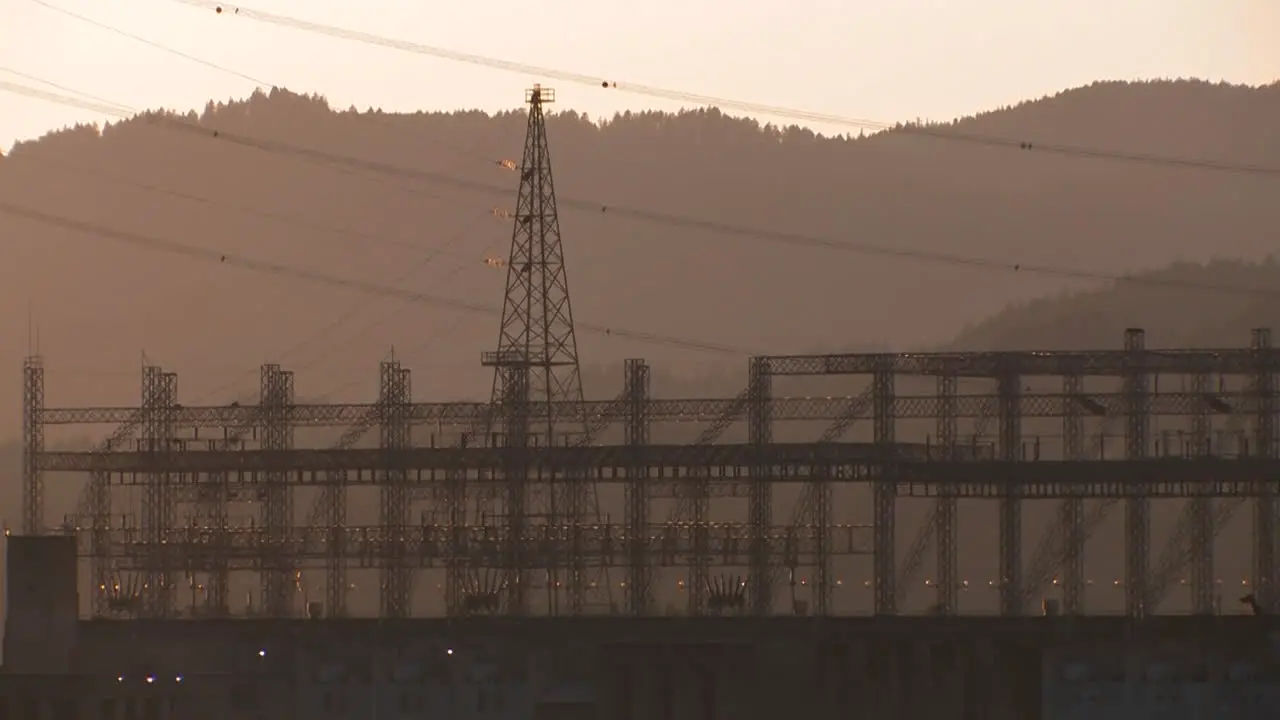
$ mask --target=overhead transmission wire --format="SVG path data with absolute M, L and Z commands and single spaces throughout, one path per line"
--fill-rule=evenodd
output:
M 231 67 L 189 53 L 161 42 L 128 31 L 121 28 L 43 0 L 28 0 L 35 4 L 57 13 L 200 65 L 253 83 L 256 87 L 269 89 L 280 87 L 263 79 Z M 432 144 L 491 164 L 502 165 L 504 161 L 477 153 L 476 149 L 432 139 Z M 370 114 L 369 119 L 388 127 L 400 129 L 385 119 Z M 66 90 L 70 89 L 27 76 L 26 77 Z M 84 93 L 72 91 L 72 93 L 94 98 Z M 424 139 L 416 135 L 415 139 Z
M 570 197 L 558 197 L 559 207 L 581 210 L 671 227 L 699 230 L 722 236 L 752 239 L 798 247 L 817 248 L 860 255 L 888 257 L 942 265 L 962 266 L 1056 277 L 1084 281 L 1111 282 L 1238 295 L 1277 296 L 1280 290 L 1272 287 L 1243 286 L 1146 275 L 1108 273 L 1048 264 L 1030 263 L 980 256 L 922 250 L 823 236 L 764 229 Z M 485 195 L 508 197 L 509 188 L 432 171 L 421 170 L 282 142 L 253 138 L 207 128 L 174 117 L 147 115 L 145 119 L 167 128 L 271 153 L 290 155 L 318 162 L 352 168 L 397 178 L 442 184 Z M 0 90 L 23 94 L 52 102 L 93 109 L 106 114 L 118 114 L 118 110 L 94 102 L 0 81 Z M 681 341 L 677 343 L 689 350 L 705 346 L 707 352 L 725 352 L 728 347 L 697 341 Z M 12 212 L 31 211 L 5 203 L 4 208 L 15 208 Z M 359 282 L 330 277 L 324 282 Z M 634 339 L 642 335 L 663 338 L 660 334 L 639 333 Z M 383 289 L 393 294 L 408 292 L 398 289 Z M 242 263 L 262 263 L 244 257 Z M 280 272 L 302 272 L 283 267 Z M 366 282 L 365 287 L 379 287 Z M 596 326 L 602 332 L 608 328 Z
M 141 189 L 197 202 L 228 205 L 252 214 L 267 218 L 334 232 L 335 228 L 291 215 L 263 211 L 246 205 L 226 203 L 203 196 L 165 188 L 93 168 L 47 161 L 43 158 L 39 161 L 41 166 L 49 165 L 57 169 L 104 176 L 116 182 L 132 185 Z M 462 257 L 461 253 L 445 248 L 429 248 L 413 243 L 399 243 L 368 233 L 340 228 L 337 232 L 353 235 L 361 239 L 392 244 L 400 244 L 429 251 L 425 260 L 413 266 L 410 272 L 392 281 L 398 283 L 439 255 Z M 1 71 L 56 87 L 65 91 L 90 98 L 93 102 L 102 104 L 96 109 L 106 110 L 110 107 L 116 109 L 116 114 L 123 116 L 135 116 L 140 114 L 137 110 L 102 98 L 97 98 L 69 87 L 46 81 L 39 77 L 0 66 Z M 304 346 L 312 344 L 347 322 L 371 303 L 366 303 L 352 309 L 324 327 L 319 333 L 305 337 L 298 344 L 287 349 L 280 358 L 287 358 Z M 238 376 L 236 380 L 218 387 L 211 394 L 219 393 L 240 382 L 253 373 L 255 369 Z M 64 99 L 46 91 L 36 91 L 37 99 L 60 102 Z M 0 81 L 0 89 L 26 91 L 23 87 Z M 431 193 L 411 192 L 416 199 L 424 195 L 444 200 L 452 199 Z M 465 269 L 466 265 L 459 265 L 451 270 L 450 277 Z M 477 216 L 476 220 L 497 214 L 493 209 L 487 209 L 483 216 Z M 407 301 L 394 315 L 413 305 L 412 301 Z M 368 179 L 380 179 L 376 176 L 372 178 L 356 173 L 356 177 Z M 453 237 L 445 241 L 446 245 L 459 238 Z M 467 226 L 468 231 L 476 225 L 474 221 Z M 485 248 L 483 254 L 487 255 L 489 248 Z M 453 330 L 455 325 L 445 332 Z
M 604 78 L 600 76 L 568 71 L 459 51 L 301 19 L 289 16 L 211 0 L 170 0 L 175 3 L 215 11 L 219 17 L 241 18 L 331 37 L 510 72 L 537 76 L 649 97 L 807 122 L 875 131 L 891 130 L 943 140 L 1050 154 L 1210 171 L 1280 177 L 1280 167 L 1104 149 L 1058 143 L 1046 143 L 918 125 L 897 123 L 803 110 Z
M 346 310 L 327 323 L 290 346 L 276 356 L 282 364 L 291 357 L 319 341 L 364 311 L 379 298 L 375 296 L 365 298 L 364 302 L 351 304 Z M 367 324 L 353 337 L 347 338 L 346 342 L 352 342 L 414 305 L 413 300 L 405 300 L 396 310 L 375 323 Z M 392 279 L 392 283 L 397 284 L 411 277 L 435 259 L 435 254 L 428 254 L 401 274 Z M 444 243 L 451 243 L 465 236 L 473 230 L 479 220 L 486 219 L 487 216 L 477 216 L 466 223 L 447 238 Z M 312 368 L 331 357 L 331 353 L 316 353 L 311 360 L 289 368 L 295 372 L 301 372 Z M 213 397 L 244 381 L 253 371 L 247 372 L 204 394 L 204 398 Z M 425 343 L 435 342 L 455 329 L 465 315 L 459 315 L 454 323 L 438 333 L 430 333 Z M 326 394 L 336 394 L 364 380 L 357 380 L 328 390 Z M 461 264 L 452 269 L 441 282 L 448 282 L 467 266 Z M 416 345 L 410 349 L 409 354 L 416 352 L 421 346 Z
M 213 62 L 161 43 L 41 0 L 32 0 L 37 4 L 80 21 L 201 65 L 251 82 L 260 87 L 271 85 L 262 79 L 218 63 Z M 307 336 L 285 351 L 280 357 L 285 359 L 340 327 L 371 304 L 377 298 L 370 298 L 366 303 L 354 305 L 345 313 L 313 334 Z M 238 210 L 263 217 L 285 221 L 333 232 L 333 228 L 292 216 L 287 216 L 246 206 L 237 206 Z M 181 198 L 189 201 L 211 203 L 211 199 L 189 193 L 184 193 L 115 176 L 115 181 L 122 181 L 140 188 Z M 126 106 L 21 72 L 6 69 L 11 74 L 44 83 L 50 86 L 97 101 L 132 111 Z M 437 144 L 470 157 L 478 157 L 489 163 L 508 169 L 515 164 L 494 160 L 474 153 L 475 148 L 464 148 L 436 141 Z M 392 283 L 400 283 L 440 254 L 450 254 L 445 248 L 434 248 L 423 261 L 412 266 L 408 272 L 397 277 Z M 353 234 L 363 240 L 417 246 L 411 243 L 397 243 L 369 233 L 352 232 L 342 228 L 342 234 Z M 331 354 L 317 355 L 308 366 L 313 366 Z M 397 315 L 413 303 L 406 302 L 390 316 Z M 460 264 L 449 275 L 450 279 L 466 267 Z M 228 385 L 223 385 L 210 393 L 215 394 L 226 389 Z M 242 376 L 228 384 L 233 386 L 244 380 Z M 445 242 L 449 245 L 460 236 L 461 232 Z M 474 221 L 467 224 L 466 231 L 475 226 Z M 450 332 L 457 327 L 456 323 L 445 332 Z M 420 197 L 423 193 L 415 192 L 415 198 Z M 373 326 L 386 322 L 386 318 Z
M 484 304 L 440 295 L 338 276 L 286 264 L 222 252 L 216 249 L 192 246 L 168 239 L 120 229 L 22 206 L 0 199 L 0 213 L 38 223 L 160 252 L 223 264 L 243 269 L 279 275 L 311 283 L 438 306 L 471 314 L 500 315 L 502 309 Z M 754 354 L 752 350 L 702 341 L 593 323 L 578 322 L 576 328 L 584 332 L 644 343 L 700 352 L 740 356 Z

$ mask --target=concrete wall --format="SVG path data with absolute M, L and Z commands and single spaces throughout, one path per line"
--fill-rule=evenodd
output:
M 60 674 L 52 675 L 0 674 L 0 717 L 15 720 L 199 720 L 222 720 L 257 717 L 251 712 L 233 706 L 235 682 L 230 678 L 219 676 L 170 677 L 155 676 L 119 677 Z
M 1139 637 L 1103 643 L 1076 643 L 1054 648 L 1044 654 L 1043 720 L 1273 720 L 1280 715 L 1280 653 L 1264 632 L 1249 638 L 1215 638 L 1208 635 L 1196 643 L 1170 644 Z
M 6 540 L 5 589 L 6 593 L 6 615 L 4 641 L 5 669 L 11 671 L 29 673 L 69 672 L 77 645 L 78 617 L 77 572 L 75 539 L 67 536 L 43 536 L 31 537 L 9 536 Z
M 1145 717 L 1139 707 L 1181 707 L 1193 702 L 1195 678 L 1209 675 L 1187 659 L 1217 658 L 1213 702 L 1230 704 L 1235 718 L 1248 719 L 1266 690 L 1274 648 L 1255 619 L 1161 619 L 1136 623 L 1116 618 L 915 618 L 651 618 L 564 618 L 377 621 L 361 620 L 248 620 L 84 621 L 78 627 L 73 664 L 82 672 L 108 677 L 223 675 L 227 680 L 222 694 L 251 717 L 360 719 L 428 717 L 486 720 L 792 720 L 809 717 L 836 720 L 1041 720 Z

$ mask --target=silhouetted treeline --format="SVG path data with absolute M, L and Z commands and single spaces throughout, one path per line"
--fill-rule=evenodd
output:
M 179 373 L 180 396 L 187 402 L 251 399 L 257 387 L 256 363 L 273 361 L 296 370 L 299 396 L 365 400 L 375 392 L 377 362 L 392 350 L 414 373 L 416 398 L 487 397 L 489 375 L 477 361 L 496 342 L 497 318 L 436 302 L 373 297 L 363 289 L 304 281 L 298 273 L 317 273 L 499 308 L 505 273 L 483 263 L 507 250 L 510 222 L 495 216 L 512 206 L 517 177 L 496 162 L 519 157 L 526 123 L 523 111 L 397 114 L 332 110 L 324 99 L 277 90 L 178 116 L 207 132 L 174 131 L 151 115 L 104 128 L 78 127 L 19 145 L 0 162 L 0 193 L 6 201 L 81 221 L 207 250 L 213 258 L 171 253 L 130 235 L 108 239 L 1 215 L 0 232 L 16 253 L 0 276 L 0 326 L 9 337 L 0 364 L 13 369 L 13 382 L 0 383 L 0 401 L 14 408 L 30 307 L 49 366 L 50 404 L 136 403 L 138 352 Z M 922 136 L 908 128 L 860 138 L 833 137 L 702 111 L 625 113 L 601 120 L 567 112 L 551 117 L 549 131 L 581 353 L 585 366 L 616 368 L 624 357 L 647 357 L 665 394 L 715 394 L 745 378 L 746 353 L 939 346 L 1008 305 L 1088 286 L 1068 278 L 930 261 L 930 252 L 1119 274 L 1220 257 L 1258 260 L 1272 251 L 1280 214 L 1273 183 L 1245 174 L 1096 159 Z M 1102 149 L 1262 165 L 1280 165 L 1280 86 L 1253 88 L 1182 81 L 1097 84 L 931 129 Z M 1113 338 L 1111 325 L 1146 325 L 1160 345 L 1195 332 L 1164 295 L 1124 315 L 1081 320 L 1078 331 L 1030 306 L 968 332 L 955 343 L 1065 345 Z M 643 222 L 617 210 L 629 208 L 794 235 L 818 235 L 906 254 L 884 255 L 725 234 L 679 222 Z M 411 170 L 400 177 L 333 163 L 278 146 L 280 142 Z M 717 344 L 729 353 L 695 353 L 669 343 L 632 341 L 610 328 Z M 494 196 L 467 191 L 462 182 L 494 184 L 510 190 Z M 215 136 L 214 130 L 255 139 L 267 149 L 248 147 Z M 274 273 L 242 269 L 240 257 L 276 266 Z M 17 434 L 17 413 L 0 421 L 0 437 Z M 608 369 L 609 381 L 598 394 L 612 394 L 621 374 Z M 1206 308 L 1204 325 L 1216 332 L 1224 328 Z

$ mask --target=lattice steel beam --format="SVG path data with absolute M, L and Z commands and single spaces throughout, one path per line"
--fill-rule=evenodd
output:
M 389 561 L 381 568 L 381 618 L 409 618 L 413 576 L 406 549 L 407 537 L 410 530 L 410 488 L 407 471 L 402 468 L 388 468 L 380 494 L 380 525 L 388 530 L 388 541 L 386 552 Z M 409 425 L 404 420 L 405 409 L 411 398 L 410 372 L 394 361 L 381 363 L 380 384 L 380 447 L 391 456 L 411 446 Z
M 627 580 L 627 610 L 630 615 L 640 617 L 649 614 L 652 609 L 652 588 L 653 574 L 650 567 L 650 550 L 646 530 L 649 526 L 650 507 L 648 473 L 649 468 L 638 460 L 636 452 L 637 460 L 628 467 L 625 501 L 627 519 L 625 529 L 628 549 Z M 625 392 L 630 416 L 626 428 L 626 443 L 632 450 L 648 445 L 650 438 L 650 423 L 646 413 L 650 389 L 650 374 L 648 365 L 642 359 L 628 359 L 625 363 Z
M 1150 415 L 1149 400 L 1149 365 L 1143 330 L 1133 328 L 1125 331 L 1125 348 L 1127 360 L 1123 377 L 1125 395 L 1127 399 L 1126 458 L 1132 461 L 1140 461 L 1148 456 Z M 1126 536 L 1125 557 L 1125 612 L 1132 617 L 1141 617 L 1151 610 L 1149 589 L 1150 557 L 1150 499 L 1141 497 L 1126 498 L 1125 531 Z
M 863 396 L 844 397 L 778 397 L 770 400 L 770 413 L 774 421 L 840 420 L 848 422 L 871 418 L 871 406 Z M 1193 416 L 1207 406 L 1212 414 L 1256 413 L 1258 398 L 1251 392 L 1171 392 L 1149 393 L 1149 405 L 1152 415 Z M 650 399 L 647 412 L 653 422 L 734 422 L 745 418 L 747 407 L 745 392 L 737 399 Z M 487 422 L 495 411 L 490 403 L 414 403 L 406 409 L 407 420 L 414 425 L 469 428 Z M 585 415 L 588 423 L 625 421 L 627 413 L 612 400 L 590 400 L 579 404 L 568 402 L 531 405 L 529 412 L 530 422 L 578 423 Z M 292 427 L 352 426 L 377 410 L 376 404 L 296 405 L 287 410 L 285 418 Z M 255 421 L 256 408 L 235 405 L 210 407 L 184 407 L 174 410 L 175 423 L 184 427 L 219 429 Z M 37 413 L 43 425 L 121 424 L 131 421 L 138 408 L 122 407 L 93 408 L 50 408 Z M 936 396 L 896 395 L 889 410 L 900 419 L 932 419 L 941 415 L 941 399 Z M 1018 414 L 1025 418 L 1063 417 L 1065 395 L 1058 393 L 1027 393 L 1019 397 Z M 995 394 L 961 394 L 955 399 L 955 418 L 978 418 L 996 415 L 1001 402 Z M 1079 396 L 1077 400 L 1088 414 L 1124 414 L 1124 393 L 1094 393 Z
M 264 501 L 261 511 L 261 520 L 269 538 L 275 539 L 278 549 L 264 557 L 264 571 L 261 576 L 261 605 L 263 613 L 270 617 L 288 617 L 292 615 L 295 586 L 293 559 L 283 548 L 284 534 L 293 523 L 293 487 L 286 468 L 272 468 L 265 473 L 262 494 Z M 265 364 L 261 367 L 259 408 L 262 431 L 261 445 L 264 452 L 273 453 L 288 452 L 293 446 L 293 427 L 289 424 L 287 410 L 294 400 L 293 374 L 273 364 Z
M 873 564 L 874 612 L 878 615 L 889 615 L 897 613 L 896 568 L 896 499 L 900 486 L 901 478 L 897 468 L 890 464 L 879 467 L 880 472 L 873 485 L 873 507 L 874 551 Z M 896 420 L 894 412 L 895 375 L 891 363 L 886 360 L 874 365 L 873 382 L 873 420 L 874 450 L 880 457 L 890 457 L 894 451 Z
M 1015 483 L 1006 486 L 999 505 L 999 548 L 1000 606 L 1001 614 L 1007 616 L 1023 614 L 1024 609 L 1022 602 L 1023 595 L 1021 549 L 1021 487 Z M 999 457 L 1006 463 L 1018 463 L 1021 459 L 1021 417 L 1018 411 L 1018 398 L 1022 390 L 1020 376 L 1010 368 L 998 378 L 998 392 L 1001 402 L 999 416 Z
M 142 533 L 149 550 L 142 558 L 142 567 L 145 577 L 142 589 L 142 614 L 147 617 L 162 618 L 171 616 L 175 610 L 176 580 L 173 573 L 179 557 L 174 548 L 160 542 L 175 525 L 176 513 L 174 490 L 182 481 L 180 473 L 165 467 L 167 459 L 172 458 L 177 448 L 175 440 L 176 427 L 172 416 L 176 406 L 177 384 L 176 374 L 163 372 L 160 367 L 148 366 L 143 368 L 142 403 L 144 411 L 142 437 L 139 441 L 139 455 L 158 461 L 142 478 L 143 491 L 142 508 Z
M 1064 610 L 1067 615 L 1078 615 L 1084 612 L 1084 561 L 1086 536 L 1084 530 L 1084 498 L 1072 497 L 1063 502 L 1060 509 L 1061 523 L 1064 530 L 1063 576 Z M 1078 373 L 1070 373 L 1063 378 L 1064 404 L 1063 433 L 1064 437 L 1063 458 L 1067 460 L 1086 460 L 1084 429 L 1084 414 L 1077 398 L 1083 394 L 1083 376 Z
M 1211 615 L 1215 613 L 1215 575 L 1214 571 L 1215 557 L 1213 539 L 1218 532 L 1213 522 L 1213 498 L 1207 497 L 1193 497 L 1190 501 L 1192 516 L 1191 565 L 1192 608 L 1194 613 L 1200 615 Z M 1192 416 L 1189 455 L 1194 458 L 1207 457 L 1210 453 L 1211 429 L 1211 416 L 1207 407 L 1203 407 Z M 1193 393 L 1205 393 L 1209 391 L 1210 379 L 1207 370 L 1195 372 L 1191 377 L 1191 388 Z
M 752 483 L 748 507 L 749 522 L 753 529 L 755 546 L 749 566 L 748 590 L 751 613 L 760 616 L 771 614 L 773 597 L 773 567 L 763 535 L 773 522 L 773 501 L 772 466 L 768 463 L 767 449 L 772 440 L 772 418 L 769 412 L 772 393 L 772 377 L 767 359 L 752 359 L 749 368 L 748 392 L 749 408 L 748 421 L 749 443 L 757 450 L 757 457 L 752 469 Z M 821 616 L 830 611 L 831 577 L 830 557 L 825 534 L 820 533 L 818 539 L 816 578 L 816 613 Z M 831 519 L 831 503 L 829 486 L 824 484 L 819 492 L 816 523 L 821 529 L 829 526 Z
M 36 462 L 36 458 L 44 449 L 44 412 L 45 382 L 43 362 L 41 358 L 33 356 L 25 359 L 23 368 L 23 449 L 22 512 L 22 533 L 34 536 L 43 532 L 44 516 L 44 477 Z
M 1276 477 L 1268 477 L 1259 479 L 1260 493 L 1254 505 L 1254 557 L 1255 599 L 1260 606 L 1270 612 L 1280 609 L 1280 569 L 1277 564 L 1280 559 L 1277 554 L 1277 522 Z M 1260 328 L 1252 331 L 1252 346 L 1257 356 L 1254 374 L 1251 384 L 1256 397 L 1254 419 L 1254 454 L 1266 458 L 1276 457 L 1276 426 L 1275 417 L 1277 409 L 1275 383 L 1275 374 L 1280 368 L 1275 365 L 1270 329 Z
M 262 527 L 233 527 L 226 531 L 232 569 L 254 569 L 264 553 L 280 543 L 299 566 L 323 567 L 327 557 L 329 529 L 322 527 L 292 527 L 272 536 Z M 508 553 L 512 544 L 524 545 L 528 559 L 542 567 L 568 551 L 568 526 L 537 525 L 515 543 L 502 526 L 478 526 L 468 529 L 463 551 L 478 566 L 484 566 L 490 558 Z M 581 524 L 585 553 L 592 567 L 627 567 L 629 562 L 626 523 Z M 353 567 L 380 568 L 398 560 L 385 551 L 393 536 L 388 527 L 364 525 L 344 528 L 343 540 Z M 410 526 L 403 549 L 409 565 L 416 568 L 443 567 L 451 532 L 447 524 L 424 523 Z M 726 564 L 747 566 L 756 535 L 750 523 L 743 522 L 709 523 L 707 532 L 712 552 Z M 817 527 L 782 525 L 768 528 L 766 535 L 767 552 L 774 562 L 795 554 L 810 563 L 816 559 L 821 541 Z M 209 527 L 170 528 L 154 541 L 195 562 L 207 562 L 217 550 L 219 528 Z M 649 559 L 652 564 L 668 567 L 680 566 L 682 555 L 692 551 L 695 541 L 693 528 L 687 524 L 658 523 L 643 528 L 662 551 Z M 865 525 L 835 524 L 828 528 L 828 552 L 839 557 L 872 554 L 872 529 Z M 155 545 L 134 529 L 112 529 L 110 539 L 120 549 L 125 569 L 142 566 L 147 551 Z M 87 554 L 88 530 L 81 530 L 82 553 Z
M 1063 376 L 1074 372 L 1089 376 L 1124 376 L 1131 365 L 1125 350 L 1091 350 L 1087 351 L 989 352 L 869 354 L 836 354 L 768 356 L 773 374 L 777 376 L 821 375 L 870 375 L 880 367 L 901 375 L 937 375 L 952 371 L 962 377 L 998 378 L 1002 373 L 1025 377 L 1042 376 Z M 1217 350 L 1166 349 L 1147 351 L 1146 370 L 1152 374 L 1190 374 L 1208 365 L 1217 373 L 1246 375 L 1254 372 L 1258 356 L 1250 349 L 1233 348 Z M 1273 350 L 1267 357 L 1280 357 Z
M 940 614 L 951 615 L 958 611 L 958 594 L 960 580 L 958 570 L 958 503 L 947 488 L 939 501 L 936 515 L 934 536 L 936 545 L 937 585 L 937 609 Z M 938 395 L 941 401 L 941 411 L 937 420 L 937 436 L 943 460 L 952 460 L 956 458 L 957 426 L 955 411 L 955 402 L 958 389 L 958 377 L 949 371 L 938 376 Z

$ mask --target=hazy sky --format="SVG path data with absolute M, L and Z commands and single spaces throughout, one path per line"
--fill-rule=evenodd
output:
M 1280 3 L 1275 0 L 800 0 L 652 0 L 642 3 L 613 0 L 547 0 L 537 3 L 496 0 L 472 4 L 423 0 L 255 0 L 249 8 L 482 55 L 635 83 L 820 112 L 890 121 L 916 118 L 947 119 L 1102 79 L 1199 77 L 1262 85 L 1280 76 Z M 396 109 L 505 108 L 520 104 L 523 89 L 538 78 L 315 35 L 162 0 L 48 0 L 61 7 L 275 85 L 326 94 L 334 105 Z M 241 97 L 252 91 L 255 83 L 184 59 L 58 13 L 29 0 L 0 0 L 0 67 L 24 72 L 132 107 L 199 108 L 210 98 Z M 0 148 L 70 122 L 101 119 L 90 112 L 0 92 Z M 557 82 L 561 105 L 599 115 L 625 108 L 672 107 L 646 97 Z M 30 83 L 0 71 L 0 80 Z

